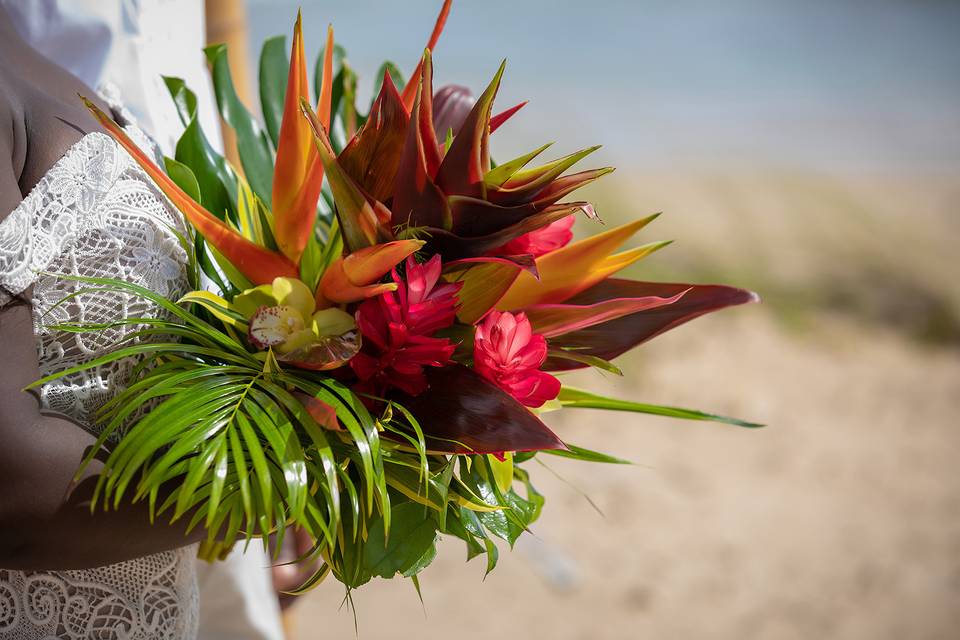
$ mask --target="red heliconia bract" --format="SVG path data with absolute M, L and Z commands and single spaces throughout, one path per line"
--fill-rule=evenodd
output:
M 461 86 L 438 91 L 436 105 L 432 88 L 432 63 L 429 49 L 401 96 L 386 77 L 370 118 L 338 156 L 334 156 L 327 129 L 305 104 L 304 113 L 312 122 L 320 154 L 337 206 L 337 213 L 349 252 L 394 237 L 423 237 L 427 254 L 441 254 L 446 261 L 483 256 L 517 238 L 581 211 L 595 217 L 593 210 L 586 202 L 561 202 L 566 196 L 612 170 L 605 168 L 564 175 L 567 170 L 598 147 L 588 148 L 534 168 L 525 166 L 550 145 L 493 167 L 490 159 L 489 138 L 491 132 L 519 109 L 522 104 L 493 116 L 492 107 L 504 69 L 502 65 L 484 92 L 473 102 Z M 405 98 L 414 90 L 411 110 L 407 111 Z M 448 130 L 456 134 L 447 147 L 445 137 Z M 446 130 L 436 130 L 437 123 Z
M 558 396 L 561 386 L 558 379 L 540 370 L 547 357 L 548 351 L 545 338 L 533 332 L 530 322 L 523 313 L 495 312 L 489 314 L 476 328 L 474 347 L 474 369 L 482 376 L 492 382 L 528 407 L 539 407 Z
M 360 380 L 356 390 L 382 396 L 388 388 L 396 388 L 410 395 L 422 393 L 428 385 L 423 369 L 428 366 L 439 367 L 449 364 L 456 346 L 447 339 L 432 337 L 433 332 L 450 326 L 454 321 L 457 301 L 456 294 L 461 285 L 440 282 L 441 264 L 438 255 L 422 265 L 409 257 L 405 265 L 406 281 L 394 269 L 392 278 L 398 286 L 397 291 L 385 293 L 362 303 L 356 313 L 357 324 L 364 339 L 364 348 L 349 363 Z
M 503 245 L 489 252 L 490 255 L 522 255 L 527 254 L 538 257 L 565 246 L 573 239 L 572 228 L 576 217 L 570 215 L 546 226 L 518 237 Z

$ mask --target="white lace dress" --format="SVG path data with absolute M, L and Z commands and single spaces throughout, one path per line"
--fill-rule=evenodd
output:
M 16 295 L 33 285 L 32 302 L 40 368 L 44 375 L 111 352 L 138 327 L 119 327 L 96 333 L 76 334 L 48 329 L 49 325 L 68 320 L 96 322 L 160 314 L 159 308 L 126 294 L 82 293 L 63 306 L 54 305 L 85 285 L 49 274 L 65 274 L 119 278 L 140 284 L 168 297 L 176 297 L 186 290 L 184 266 L 187 258 L 174 231 L 186 233 L 181 217 L 132 159 L 107 134 L 88 133 L 65 154 L 0 226 L 0 290 Z M 25 572 L 0 569 L 0 639 L 21 640 L 71 639 L 188 640 L 196 636 L 198 602 L 195 572 L 196 548 L 191 546 L 96 569 L 52 572 Z M 126 360 L 60 379 L 42 387 L 42 407 L 62 413 L 94 430 L 93 413 L 124 386 L 135 361 Z M 11 300 L 0 292 L 0 307 Z

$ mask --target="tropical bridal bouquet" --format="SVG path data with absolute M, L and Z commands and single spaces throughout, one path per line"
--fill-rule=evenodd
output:
M 234 92 L 223 44 L 206 49 L 221 117 L 234 132 L 241 166 L 233 166 L 213 149 L 197 123 L 195 94 L 178 78 L 164 79 L 185 127 L 173 158 L 163 158 L 163 167 L 138 148 L 110 118 L 88 103 L 107 131 L 129 152 L 190 223 L 191 292 L 174 302 L 127 282 L 90 278 L 85 286 L 146 297 L 166 310 L 157 317 L 120 320 L 137 326 L 136 338 L 115 353 L 59 375 L 134 355 L 140 360 L 130 385 L 101 410 L 102 434 L 84 464 L 97 457 L 104 461 L 92 508 L 112 508 L 124 501 L 147 501 L 153 516 L 207 527 L 211 555 L 252 536 L 282 536 L 291 525 L 311 533 L 322 568 L 302 588 L 309 588 L 331 573 L 349 589 L 378 577 L 415 577 L 433 560 L 440 535 L 455 536 L 466 544 L 468 559 L 485 553 L 488 572 L 498 561 L 497 537 L 511 544 L 538 518 L 544 503 L 525 467 L 536 456 L 550 455 L 608 464 L 625 461 L 563 441 L 542 422 L 544 412 L 586 407 L 756 426 L 701 412 L 609 398 L 563 384 L 560 373 L 588 366 L 619 374 L 611 360 L 635 346 L 704 313 L 756 300 L 754 293 L 724 286 L 641 282 L 619 278 L 615 274 L 667 244 L 654 241 L 617 252 L 656 216 L 605 229 L 590 204 L 568 196 L 613 169 L 567 171 L 596 148 L 536 164 L 548 144 L 516 158 L 494 162 L 490 139 L 523 105 L 493 109 L 504 65 L 476 100 L 463 86 L 433 87 L 433 50 L 451 6 L 446 1 L 424 52 L 406 82 L 396 64 L 383 63 L 369 108 L 356 104 L 358 79 L 329 28 L 315 70 L 312 97 L 299 16 L 289 52 L 282 36 L 265 42 L 259 64 L 261 125 Z M 578 216 L 597 223 L 602 232 L 573 242 L 572 226 Z M 104 325 L 74 325 L 72 331 L 103 331 Z

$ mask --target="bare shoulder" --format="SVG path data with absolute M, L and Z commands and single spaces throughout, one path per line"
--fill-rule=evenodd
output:
M 23 199 L 19 184 L 19 180 L 26 154 L 24 135 L 23 118 L 7 88 L 3 83 L 2 73 L 0 73 L 0 221 L 6 218 Z
M 95 92 L 67 71 L 48 60 L 22 40 L 4 19 L 5 15 L 0 7 L 0 130 L 0 162 L 7 166 L 1 166 L 3 197 L 0 215 L 8 215 L 10 208 L 9 175 L 12 170 L 20 194 L 26 195 L 68 149 L 87 133 L 98 129 L 96 122 L 83 106 L 78 94 L 88 96 L 96 102 Z

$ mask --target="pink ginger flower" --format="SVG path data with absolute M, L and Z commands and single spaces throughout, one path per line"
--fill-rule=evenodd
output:
M 525 314 L 493 311 L 476 327 L 474 350 L 474 369 L 482 376 L 493 383 L 528 407 L 539 407 L 559 394 L 561 385 L 557 378 L 539 370 L 547 358 L 547 343 L 542 335 L 534 334 L 530 323 Z
M 513 255 L 532 254 L 535 258 L 565 246 L 573 239 L 572 227 L 575 221 L 575 215 L 570 215 L 543 227 L 520 236 L 489 252 L 492 255 Z
M 420 265 L 411 256 L 406 263 L 406 282 L 393 270 L 393 279 L 398 285 L 398 289 L 367 300 L 360 305 L 356 313 L 357 324 L 364 339 L 363 350 L 350 360 L 350 365 L 360 380 L 357 390 L 382 396 L 388 387 L 394 387 L 410 395 L 422 393 L 428 386 L 423 370 L 425 366 L 442 367 L 449 363 L 456 346 L 447 339 L 431 337 L 433 333 L 452 324 L 456 313 L 456 294 L 461 285 L 444 283 L 438 285 L 441 269 L 440 256 L 434 256 L 429 262 Z

